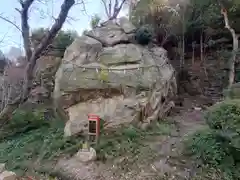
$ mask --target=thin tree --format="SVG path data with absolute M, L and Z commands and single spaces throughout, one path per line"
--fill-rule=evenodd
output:
M 37 60 L 46 49 L 52 42 L 55 37 L 56 36 L 66 20 L 67 17 L 70 9 L 75 4 L 75 0 L 66 0 L 62 3 L 60 11 L 57 18 L 56 18 L 54 23 L 52 26 L 45 35 L 39 44 L 36 48 L 33 48 L 31 43 L 30 36 L 30 29 L 28 21 L 29 17 L 29 10 L 31 6 L 34 2 L 36 0 L 19 0 L 20 6 L 21 4 L 21 9 L 15 9 L 20 13 L 21 19 L 21 26 L 22 27 L 18 28 L 21 32 L 23 40 L 26 59 L 27 60 L 27 64 L 25 68 L 23 91 L 11 104 L 7 104 L 3 110 L 0 114 L 0 118 L 1 122 L 2 123 L 8 119 L 11 115 L 12 113 L 19 105 L 27 100 L 31 89 L 32 88 L 33 74 L 34 69 Z M 6 21 L 11 23 L 12 24 L 10 20 L 6 19 L 5 18 Z M 5 19 L 2 16 L 1 19 Z M 17 27 L 16 25 L 13 26 Z
M 235 29 L 232 28 L 229 22 L 228 14 L 227 10 L 224 6 L 222 2 L 219 0 L 217 1 L 221 8 L 221 14 L 222 14 L 224 18 L 225 28 L 228 29 L 232 36 L 233 40 L 233 45 L 232 56 L 230 60 L 229 73 L 229 80 L 228 85 L 230 89 L 231 87 L 235 81 L 235 67 L 237 56 L 237 52 L 239 48 L 239 44 L 238 39 L 240 35 L 235 32 Z

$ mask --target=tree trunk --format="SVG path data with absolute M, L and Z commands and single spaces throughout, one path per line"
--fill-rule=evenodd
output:
M 195 46 L 193 42 L 192 44 L 192 65 L 194 65 L 195 59 Z
M 204 60 L 203 55 L 204 52 L 203 51 L 203 43 L 204 45 L 203 40 L 203 33 L 201 33 L 200 40 L 200 57 L 201 55 L 200 59 L 201 57 L 201 62 L 205 61 Z
M 225 27 L 226 28 L 229 30 L 232 36 L 233 40 L 233 45 L 232 56 L 230 60 L 229 71 L 229 88 L 233 85 L 235 78 L 235 69 L 236 57 L 238 49 L 238 36 L 233 28 L 230 26 L 228 17 L 226 9 L 222 8 L 221 13 L 224 17 Z
M 182 48 L 181 63 L 181 68 L 183 68 L 185 63 L 185 16 L 183 13 L 183 16 L 182 23 L 183 21 L 182 26 L 182 40 L 181 45 L 182 43 Z
M 231 87 L 235 80 L 235 72 L 236 74 L 235 68 L 237 53 L 239 44 L 238 41 L 238 36 L 234 33 L 232 33 L 233 41 L 233 46 L 232 57 L 230 61 L 230 65 L 229 80 L 229 87 Z

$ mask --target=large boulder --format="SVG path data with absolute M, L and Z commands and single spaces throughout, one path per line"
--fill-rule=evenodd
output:
M 124 32 L 128 34 L 133 33 L 136 29 L 136 28 L 133 24 L 129 22 L 128 18 L 124 17 L 120 17 L 122 18 L 119 18 L 118 25 L 122 28 Z
M 174 104 L 171 100 L 177 90 L 174 70 L 168 61 L 166 50 L 160 47 L 148 48 L 137 44 L 133 44 L 115 36 L 111 36 L 113 40 L 107 36 L 108 32 L 121 32 L 121 37 L 125 38 L 127 34 L 119 24 L 111 22 L 112 23 L 106 23 L 101 27 L 96 28 L 91 32 L 101 32 L 101 34 L 90 35 L 84 35 L 73 42 L 67 49 L 61 64 L 56 74 L 54 95 L 55 103 L 57 109 L 65 112 L 68 118 L 65 129 L 65 135 L 70 136 L 87 130 L 87 114 L 92 113 L 99 115 L 105 122 L 105 127 L 115 127 L 121 124 L 130 123 L 134 123 L 140 125 L 148 123 L 165 115 Z M 127 30 L 130 26 L 124 25 Z
M 101 26 L 103 27 L 97 27 L 94 29 L 86 33 L 86 35 L 93 38 L 98 40 L 99 41 L 105 46 L 112 46 L 117 44 L 121 42 L 126 42 L 128 41 L 128 37 L 127 35 L 121 27 L 113 21 L 107 21 Z

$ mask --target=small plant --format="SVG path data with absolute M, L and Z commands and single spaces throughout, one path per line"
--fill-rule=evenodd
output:
M 109 79 L 109 72 L 105 69 L 101 69 L 101 70 L 98 76 L 99 80 L 104 81 L 102 82 L 107 82 Z
M 96 13 L 92 18 L 90 24 L 92 29 L 96 28 L 99 24 L 101 20 L 101 19 Z
M 210 108 L 205 117 L 207 123 L 211 129 L 221 130 L 227 132 L 225 131 L 237 132 L 235 133 L 240 133 L 240 100 L 228 100 L 221 103 L 215 105 Z
M 136 36 L 136 40 L 139 44 L 144 45 L 150 44 L 148 43 L 151 41 L 152 37 L 152 33 L 150 29 L 151 28 L 145 27 L 147 26 L 143 26 L 139 28 L 136 33 L 135 38 Z

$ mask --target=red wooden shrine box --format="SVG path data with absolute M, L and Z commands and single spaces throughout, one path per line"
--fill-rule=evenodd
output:
M 98 115 L 92 114 L 88 114 L 88 130 L 89 140 L 91 140 L 90 136 L 91 137 L 97 138 L 95 139 L 97 140 L 100 134 L 100 117 Z

